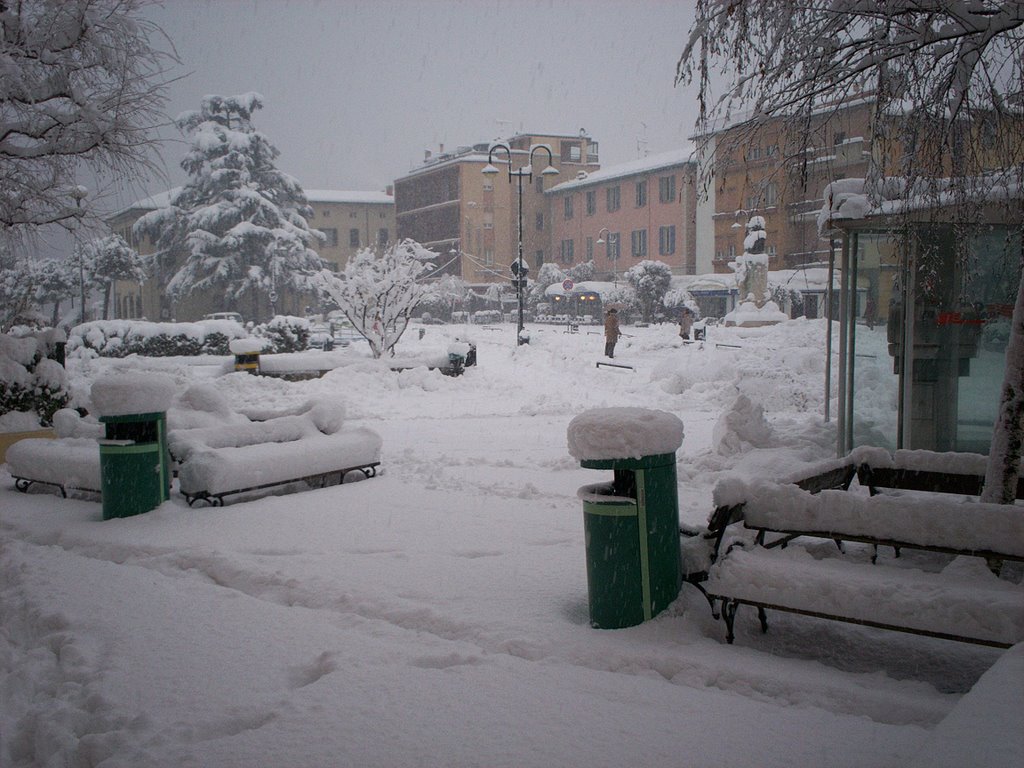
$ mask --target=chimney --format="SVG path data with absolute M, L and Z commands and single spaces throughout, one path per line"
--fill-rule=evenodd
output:
M 445 144 L 441 143 L 439 145 L 439 154 L 443 154 L 444 152 L 444 145 Z
M 394 189 L 393 185 L 387 185 L 385 190 L 386 196 L 387 194 L 390 198 L 394 196 Z
M 424 151 L 424 162 L 428 161 L 431 157 L 432 155 L 431 151 L 428 149 Z

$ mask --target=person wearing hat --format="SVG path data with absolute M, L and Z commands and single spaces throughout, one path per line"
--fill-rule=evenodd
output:
M 605 355 L 609 358 L 614 358 L 614 349 L 620 334 L 618 317 L 616 308 L 611 308 L 606 311 L 604 324 L 606 345 L 605 343 Z

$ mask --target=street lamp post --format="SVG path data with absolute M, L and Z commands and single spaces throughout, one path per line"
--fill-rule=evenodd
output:
M 541 176 L 557 175 L 559 171 L 553 164 L 553 156 L 550 146 L 546 144 L 531 145 L 526 164 L 517 169 L 512 168 L 512 150 L 507 142 L 495 142 L 490 145 L 487 165 L 481 170 L 486 176 L 500 173 L 493 163 L 494 152 L 503 151 L 508 159 L 508 179 L 510 184 L 514 176 L 517 180 L 518 193 L 517 259 L 510 267 L 513 276 L 512 283 L 517 288 L 518 311 L 517 346 L 526 343 L 523 332 L 524 294 L 529 267 L 523 258 L 523 218 L 522 214 L 523 196 L 523 178 L 533 181 L 533 155 L 540 150 L 546 152 L 548 157 L 548 166 L 541 172 Z
M 598 234 L 597 244 L 606 244 L 606 259 L 612 264 L 613 278 L 613 284 L 617 287 L 617 267 L 618 253 L 616 252 L 613 259 L 610 251 L 611 237 L 608 228 L 602 228 Z
M 77 236 L 75 246 L 78 252 L 78 261 L 80 284 L 80 303 L 81 323 L 87 322 L 85 286 L 84 273 L 84 251 L 80 242 L 77 242 Z M 76 217 L 80 219 L 82 215 L 82 200 L 88 195 L 88 190 L 83 186 L 79 185 L 71 188 L 70 193 L 76 204 Z

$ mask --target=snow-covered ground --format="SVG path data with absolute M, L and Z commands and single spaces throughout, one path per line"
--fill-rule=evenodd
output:
M 15 491 L 8 473 L 0 469 L 0 766 L 538 766 L 787 766 L 1020 765 L 1024 759 L 1024 655 L 1020 646 L 1007 652 L 787 615 L 773 615 L 770 632 L 760 635 L 754 612 L 739 612 L 737 644 L 728 647 L 702 596 L 686 584 L 677 603 L 647 624 L 624 630 L 595 630 L 588 623 L 583 520 L 576 488 L 608 478 L 569 457 L 565 430 L 573 417 L 592 407 L 660 408 L 681 417 L 686 434 L 678 454 L 680 512 L 683 525 L 701 526 L 712 508 L 712 486 L 723 477 L 785 474 L 834 455 L 834 427 L 824 422 L 824 322 L 796 321 L 760 329 L 709 328 L 707 343 L 681 346 L 674 326 L 626 327 L 616 360 L 636 370 L 597 367 L 604 340 L 594 328 L 531 327 L 531 345 L 515 348 L 513 327 L 432 326 L 407 333 L 398 351 L 405 356 L 444 351 L 457 335 L 477 342 L 479 365 L 456 379 L 423 368 L 394 373 L 356 344 L 333 356 L 346 364 L 320 379 L 293 383 L 223 371 L 223 360 L 180 359 L 71 360 L 68 371 L 80 397 L 99 376 L 124 371 L 160 371 L 184 387 L 199 380 L 214 384 L 239 409 L 266 417 L 317 397 L 344 398 L 349 424 L 371 428 L 383 437 L 382 475 L 343 486 L 234 502 L 223 508 L 189 508 L 178 494 L 148 515 L 103 522 L 97 501 Z M 876 366 L 861 365 L 861 387 L 878 389 L 877 408 L 891 408 L 891 372 L 880 328 Z

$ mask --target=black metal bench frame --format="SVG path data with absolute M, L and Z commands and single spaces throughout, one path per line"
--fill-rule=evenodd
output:
M 337 474 L 339 485 L 344 483 L 345 476 L 350 472 L 359 471 L 368 479 L 376 476 L 380 462 L 372 462 L 296 478 L 291 478 L 244 488 L 215 493 L 200 491 L 190 494 L 181 492 L 190 507 L 197 501 L 204 501 L 210 506 L 224 506 L 224 497 L 300 482 L 305 482 L 311 486 L 321 488 L 326 487 L 328 481 Z
M 747 525 L 743 515 L 744 503 L 717 507 L 710 519 L 706 537 L 715 540 L 710 559 L 713 564 L 721 555 L 720 550 L 727 528 L 742 521 L 745 528 L 756 532 L 754 544 L 765 548 L 784 547 L 791 541 L 802 536 L 833 540 L 841 550 L 844 540 L 871 544 L 875 548 L 870 562 L 876 563 L 878 545 L 893 547 L 898 558 L 901 547 L 946 554 L 983 557 L 989 567 L 997 576 L 1004 560 L 1024 562 L 1024 557 L 1009 553 L 986 550 L 972 550 L 921 544 L 914 542 L 852 534 L 842 531 L 803 531 Z M 812 494 L 828 489 L 848 490 L 855 474 L 862 486 L 868 487 L 871 495 L 878 495 L 880 488 L 975 496 L 980 494 L 984 484 L 984 476 L 943 473 L 895 468 L 876 468 L 864 463 L 857 465 L 851 463 L 793 482 Z M 908 627 L 891 623 L 861 619 L 825 612 L 709 592 L 701 583 L 708 574 L 700 572 L 689 579 L 704 595 L 710 604 L 714 618 L 722 618 L 726 625 L 726 640 L 730 645 L 735 640 L 734 621 L 739 604 L 757 607 L 762 634 L 768 631 L 766 610 L 776 610 L 859 625 L 993 647 L 1008 648 L 1010 644 L 988 638 L 973 637 Z M 1018 484 L 1018 499 L 1024 499 L 1024 477 Z M 770 533 L 780 537 L 767 542 L 765 536 Z
M 101 491 L 95 489 L 79 486 L 69 485 L 48 481 L 26 478 L 18 476 L 13 476 L 16 489 L 23 493 L 27 493 L 30 487 L 34 484 L 56 487 L 60 491 L 62 498 L 67 498 L 67 491 L 78 491 L 101 495 Z

